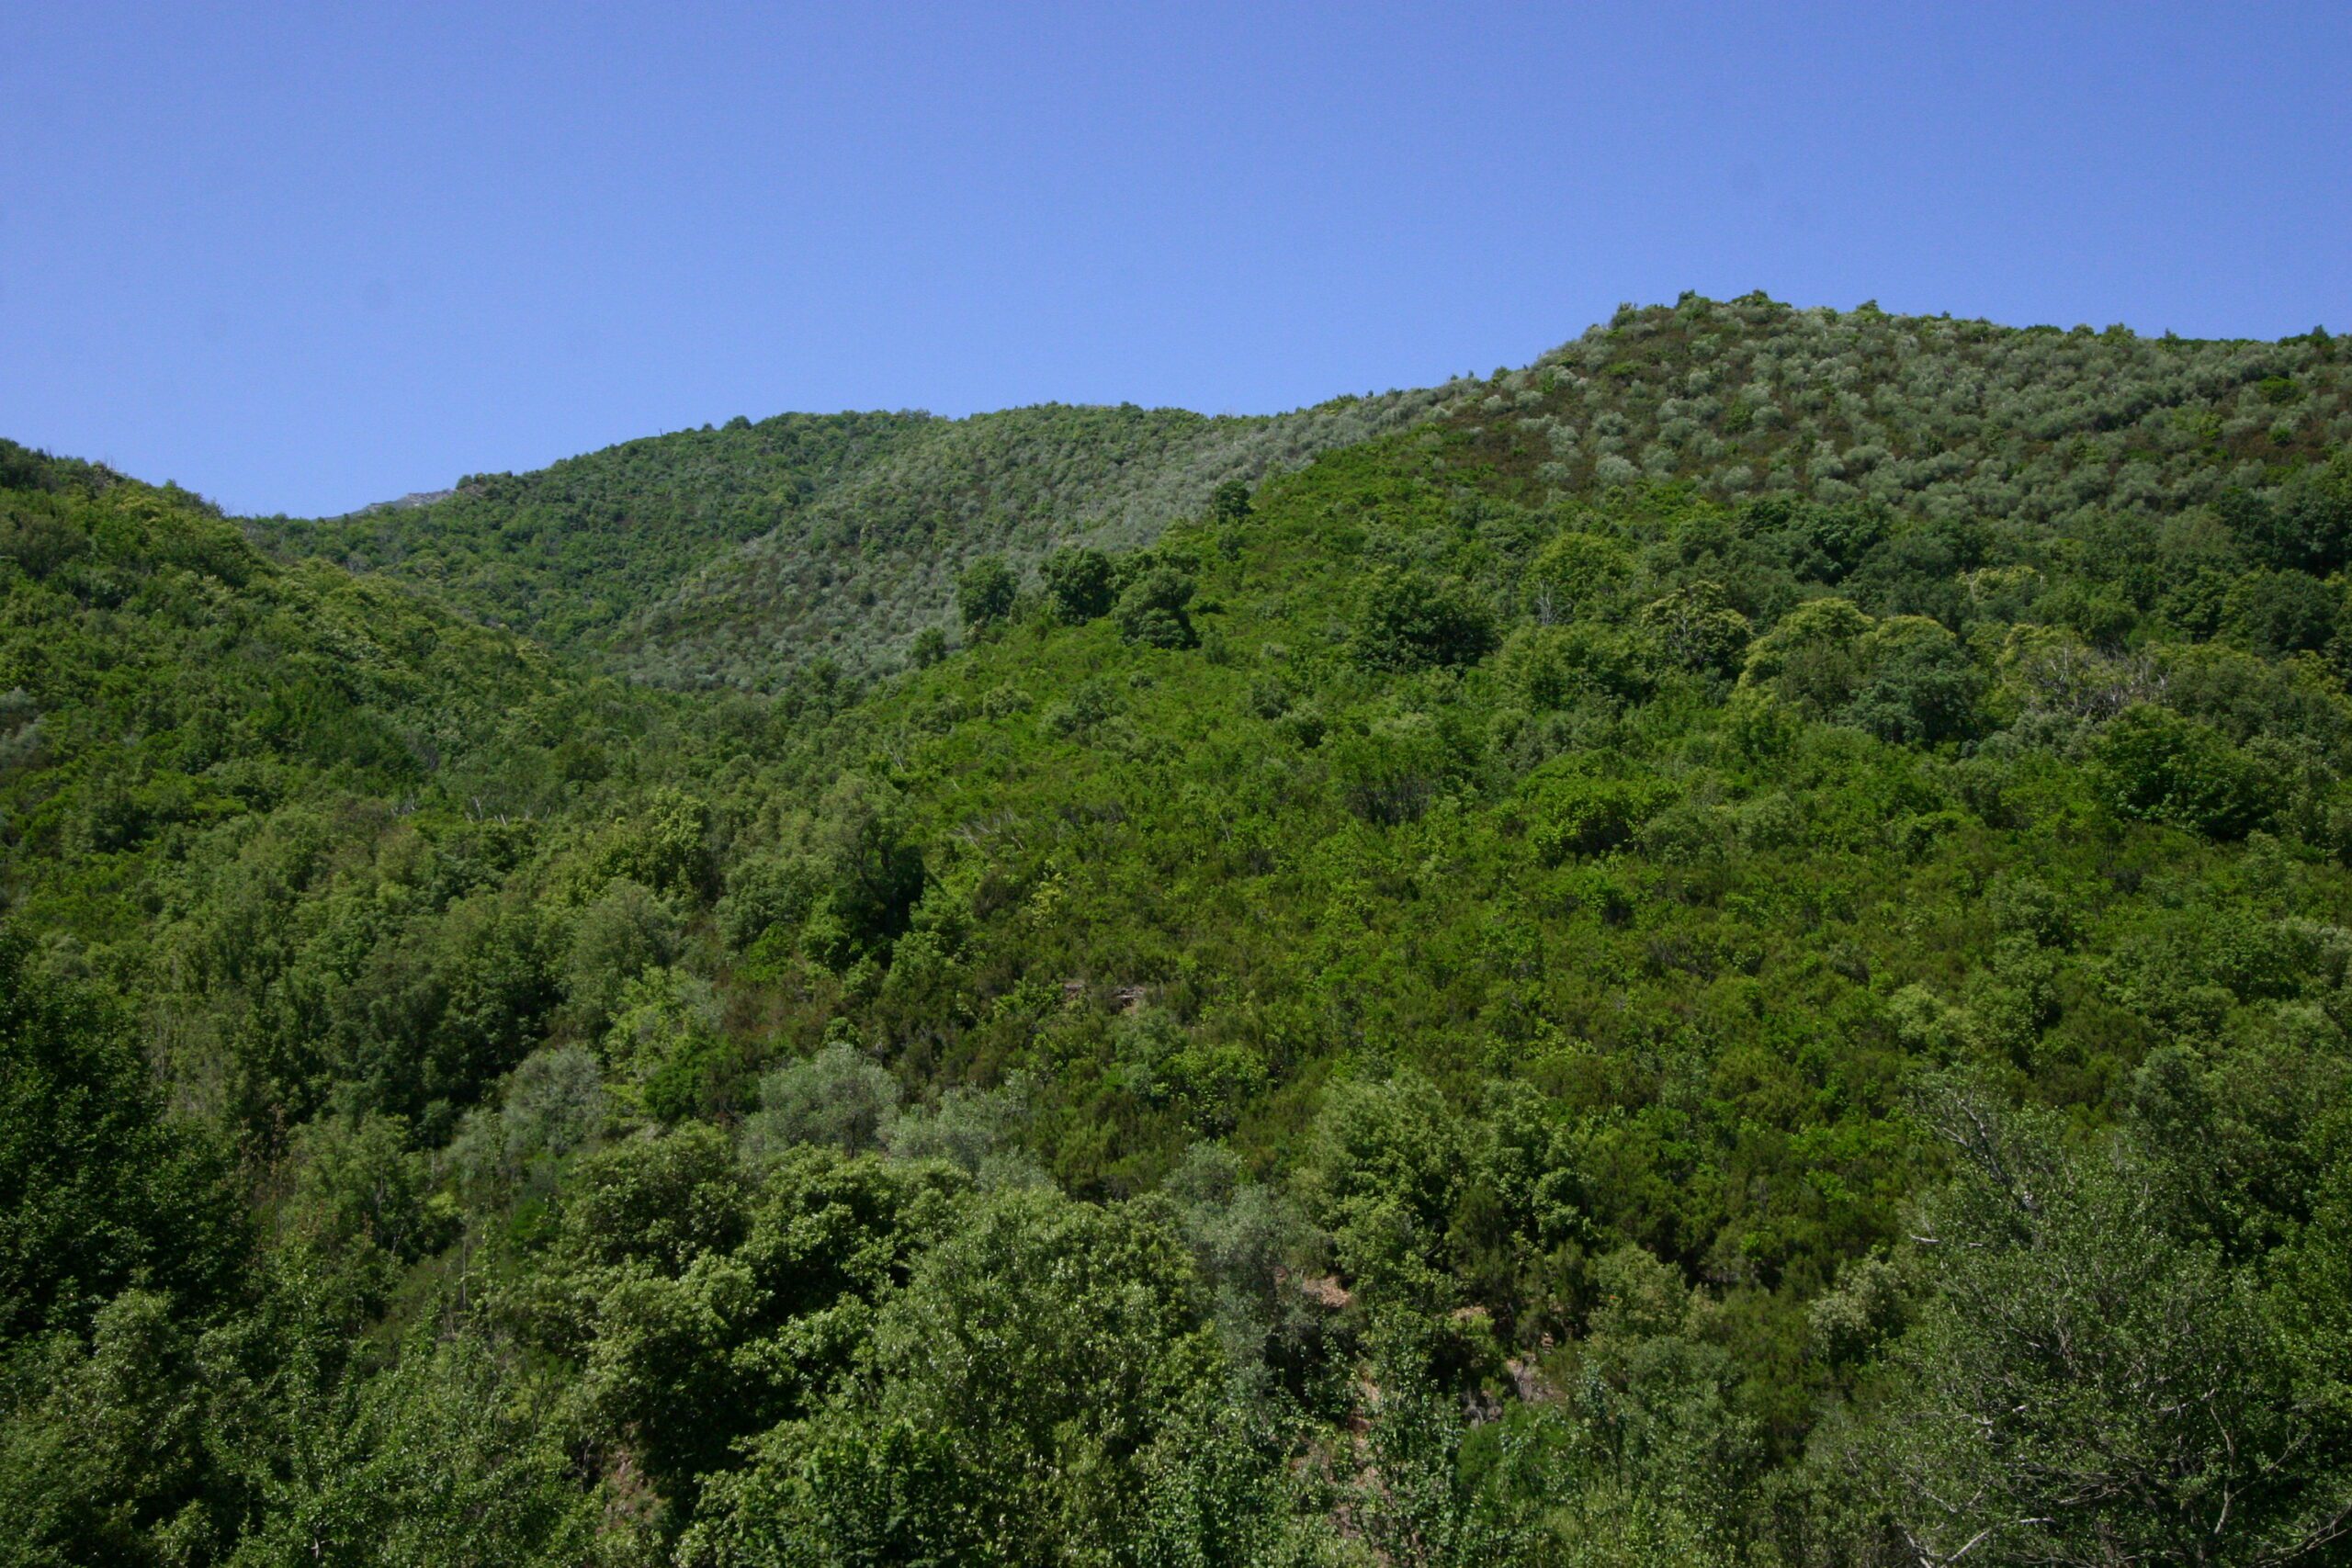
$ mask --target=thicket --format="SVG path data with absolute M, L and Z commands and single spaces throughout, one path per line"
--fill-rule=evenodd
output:
M 22 1562 L 2249 1563 L 2342 1561 L 2352 1508 L 2352 713 L 2341 542 L 2352 535 L 2343 371 L 2332 341 L 2203 345 L 1690 299 L 1636 313 L 1418 425 L 1345 446 L 1241 492 L 1207 487 L 1119 550 L 1020 548 L 988 532 L 939 554 L 914 668 L 867 684 L 819 666 L 761 694 L 684 697 L 611 682 L 364 577 L 272 562 L 191 498 L 0 448 L 0 824 L 11 935 L 0 947 L 1 1510 Z M 989 554 L 974 636 L 949 646 L 956 578 Z

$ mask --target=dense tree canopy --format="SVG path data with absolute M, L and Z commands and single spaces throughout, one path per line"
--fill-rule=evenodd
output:
M 2352 404 L 2335 342 L 2203 343 L 1692 298 L 1620 317 L 1518 372 L 1259 422 L 1106 409 L 771 421 L 662 437 L 332 524 L 236 523 L 183 492 L 0 444 L 0 1561 L 47 1563 L 2094 1564 L 2338 1562 L 2352 1541 L 2352 649 L 2344 616 Z

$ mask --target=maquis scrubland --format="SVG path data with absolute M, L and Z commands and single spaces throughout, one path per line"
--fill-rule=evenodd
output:
M 1523 368 L 1259 419 L 1102 407 L 735 419 L 328 520 L 228 518 L 192 493 L 11 446 L 0 452 L 0 1563 L 192 1565 L 1674 1565 L 2329 1564 L 2352 1557 L 2352 354 L 2330 335 L 2222 343 L 1786 306 L 1759 296 L 1632 309 Z

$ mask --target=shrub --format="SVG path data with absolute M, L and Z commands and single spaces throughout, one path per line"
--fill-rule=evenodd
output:
M 1639 617 L 1642 629 L 1667 666 L 1693 672 L 1728 673 L 1747 648 L 1751 627 L 1746 616 L 1730 607 L 1720 583 L 1702 579 L 1645 605 Z
M 2270 814 L 2265 780 L 2249 758 L 2212 727 L 2158 707 L 2143 705 L 2129 709 L 2110 723 L 2096 746 L 2095 763 L 2109 806 L 2120 815 L 2177 825 L 2217 839 L 2238 839 L 2265 823 Z
M 1117 618 L 1122 636 L 1130 642 L 1163 649 L 1182 649 L 1195 646 L 1199 640 L 1186 610 L 1195 593 L 1193 580 L 1172 568 L 1162 566 L 1148 570 L 1128 585 L 1118 600 Z
M 1881 622 L 1863 641 L 1869 676 L 1841 716 L 1844 721 L 1895 743 L 1933 743 L 1965 739 L 1977 729 L 1978 707 L 1988 682 L 1951 633 L 1934 622 L 1917 616 L 1896 616 Z
M 1740 682 L 1744 688 L 1762 688 L 1817 717 L 1843 707 L 1862 685 L 1868 667 L 1863 643 L 1875 623 L 1848 599 L 1832 597 L 1809 602 L 1790 612 L 1749 649 Z
M 987 555 L 967 567 L 957 581 L 956 601 L 960 616 L 967 629 L 978 631 L 1001 622 L 1011 615 L 1018 592 L 1018 582 L 1010 566 L 1000 557 Z
M 1555 765 L 1532 776 L 1523 789 L 1529 820 L 1529 841 L 1546 864 L 1556 864 L 1572 856 L 1602 853 L 1628 843 L 1641 826 L 1674 799 L 1675 791 L 1661 781 L 1593 778 Z
M 1330 772 L 1342 804 L 1361 819 L 1385 827 L 1418 820 L 1445 787 L 1453 767 L 1453 759 L 1430 723 L 1408 721 L 1384 725 L 1369 734 L 1352 734 L 1333 745 Z
M 1491 614 L 1463 584 L 1416 570 L 1377 570 L 1363 592 L 1351 649 L 1357 663 L 1370 670 L 1407 671 L 1431 666 L 1461 666 L 1476 662 L 1496 647 L 1497 636 Z
M 1634 570 L 1632 554 L 1617 539 L 1585 532 L 1567 532 L 1555 537 L 1541 548 L 1529 568 L 1522 587 L 1522 598 L 1539 624 L 1546 626 L 1587 615 L 1614 601 Z
M 2271 659 L 2325 648 L 2335 633 L 2344 602 L 2337 589 L 2301 571 L 2269 571 L 2248 574 L 2229 586 L 2222 601 L 2222 623 L 2230 640 Z
M 851 1154 L 876 1147 L 900 1099 L 898 1086 L 888 1071 L 845 1043 L 831 1043 L 806 1060 L 770 1072 L 761 1081 L 761 1110 L 745 1122 L 742 1146 L 747 1156 L 773 1156 L 798 1145 L 825 1145 Z
M 1101 550 L 1080 547 L 1064 547 L 1045 558 L 1039 571 L 1050 605 L 1057 618 L 1068 624 L 1083 624 L 1109 612 L 1114 600 L 1114 570 L 1111 558 Z

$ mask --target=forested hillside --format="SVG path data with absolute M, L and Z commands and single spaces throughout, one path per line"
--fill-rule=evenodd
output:
M 333 563 L 277 564 L 193 498 L 8 447 L 0 457 L 0 1562 L 2328 1564 L 2352 1553 L 2352 376 L 2335 342 L 2198 344 L 1690 299 L 1639 311 L 1363 440 L 1206 458 L 1183 418 L 1114 410 L 748 428 L 624 447 L 545 476 L 346 522 Z M 681 455 L 758 441 L 775 458 L 699 487 Z M 594 581 L 605 606 L 567 622 L 536 584 Z M 639 536 L 656 492 L 702 543 Z M 537 615 L 560 651 L 459 617 L 487 620 Z M 823 468 L 780 532 L 759 510 Z M 833 650 L 823 663 L 762 644 L 787 631 Z
M 267 520 L 255 532 L 276 552 L 325 558 L 424 586 L 469 613 L 665 685 L 765 687 L 819 660 L 857 674 L 903 664 L 910 637 L 948 601 L 959 565 L 993 550 L 1027 561 L 1056 544 L 1081 541 L 1114 548 L 1149 542 L 1169 519 L 1202 506 L 1218 483 L 1257 480 L 1323 451 L 1413 423 L 1442 403 L 1444 390 L 1339 400 L 1280 417 L 1207 417 L 1183 411 L 1049 405 L 949 421 L 921 414 L 785 415 L 631 442 L 526 475 L 471 476 L 445 499 L 322 521 Z

